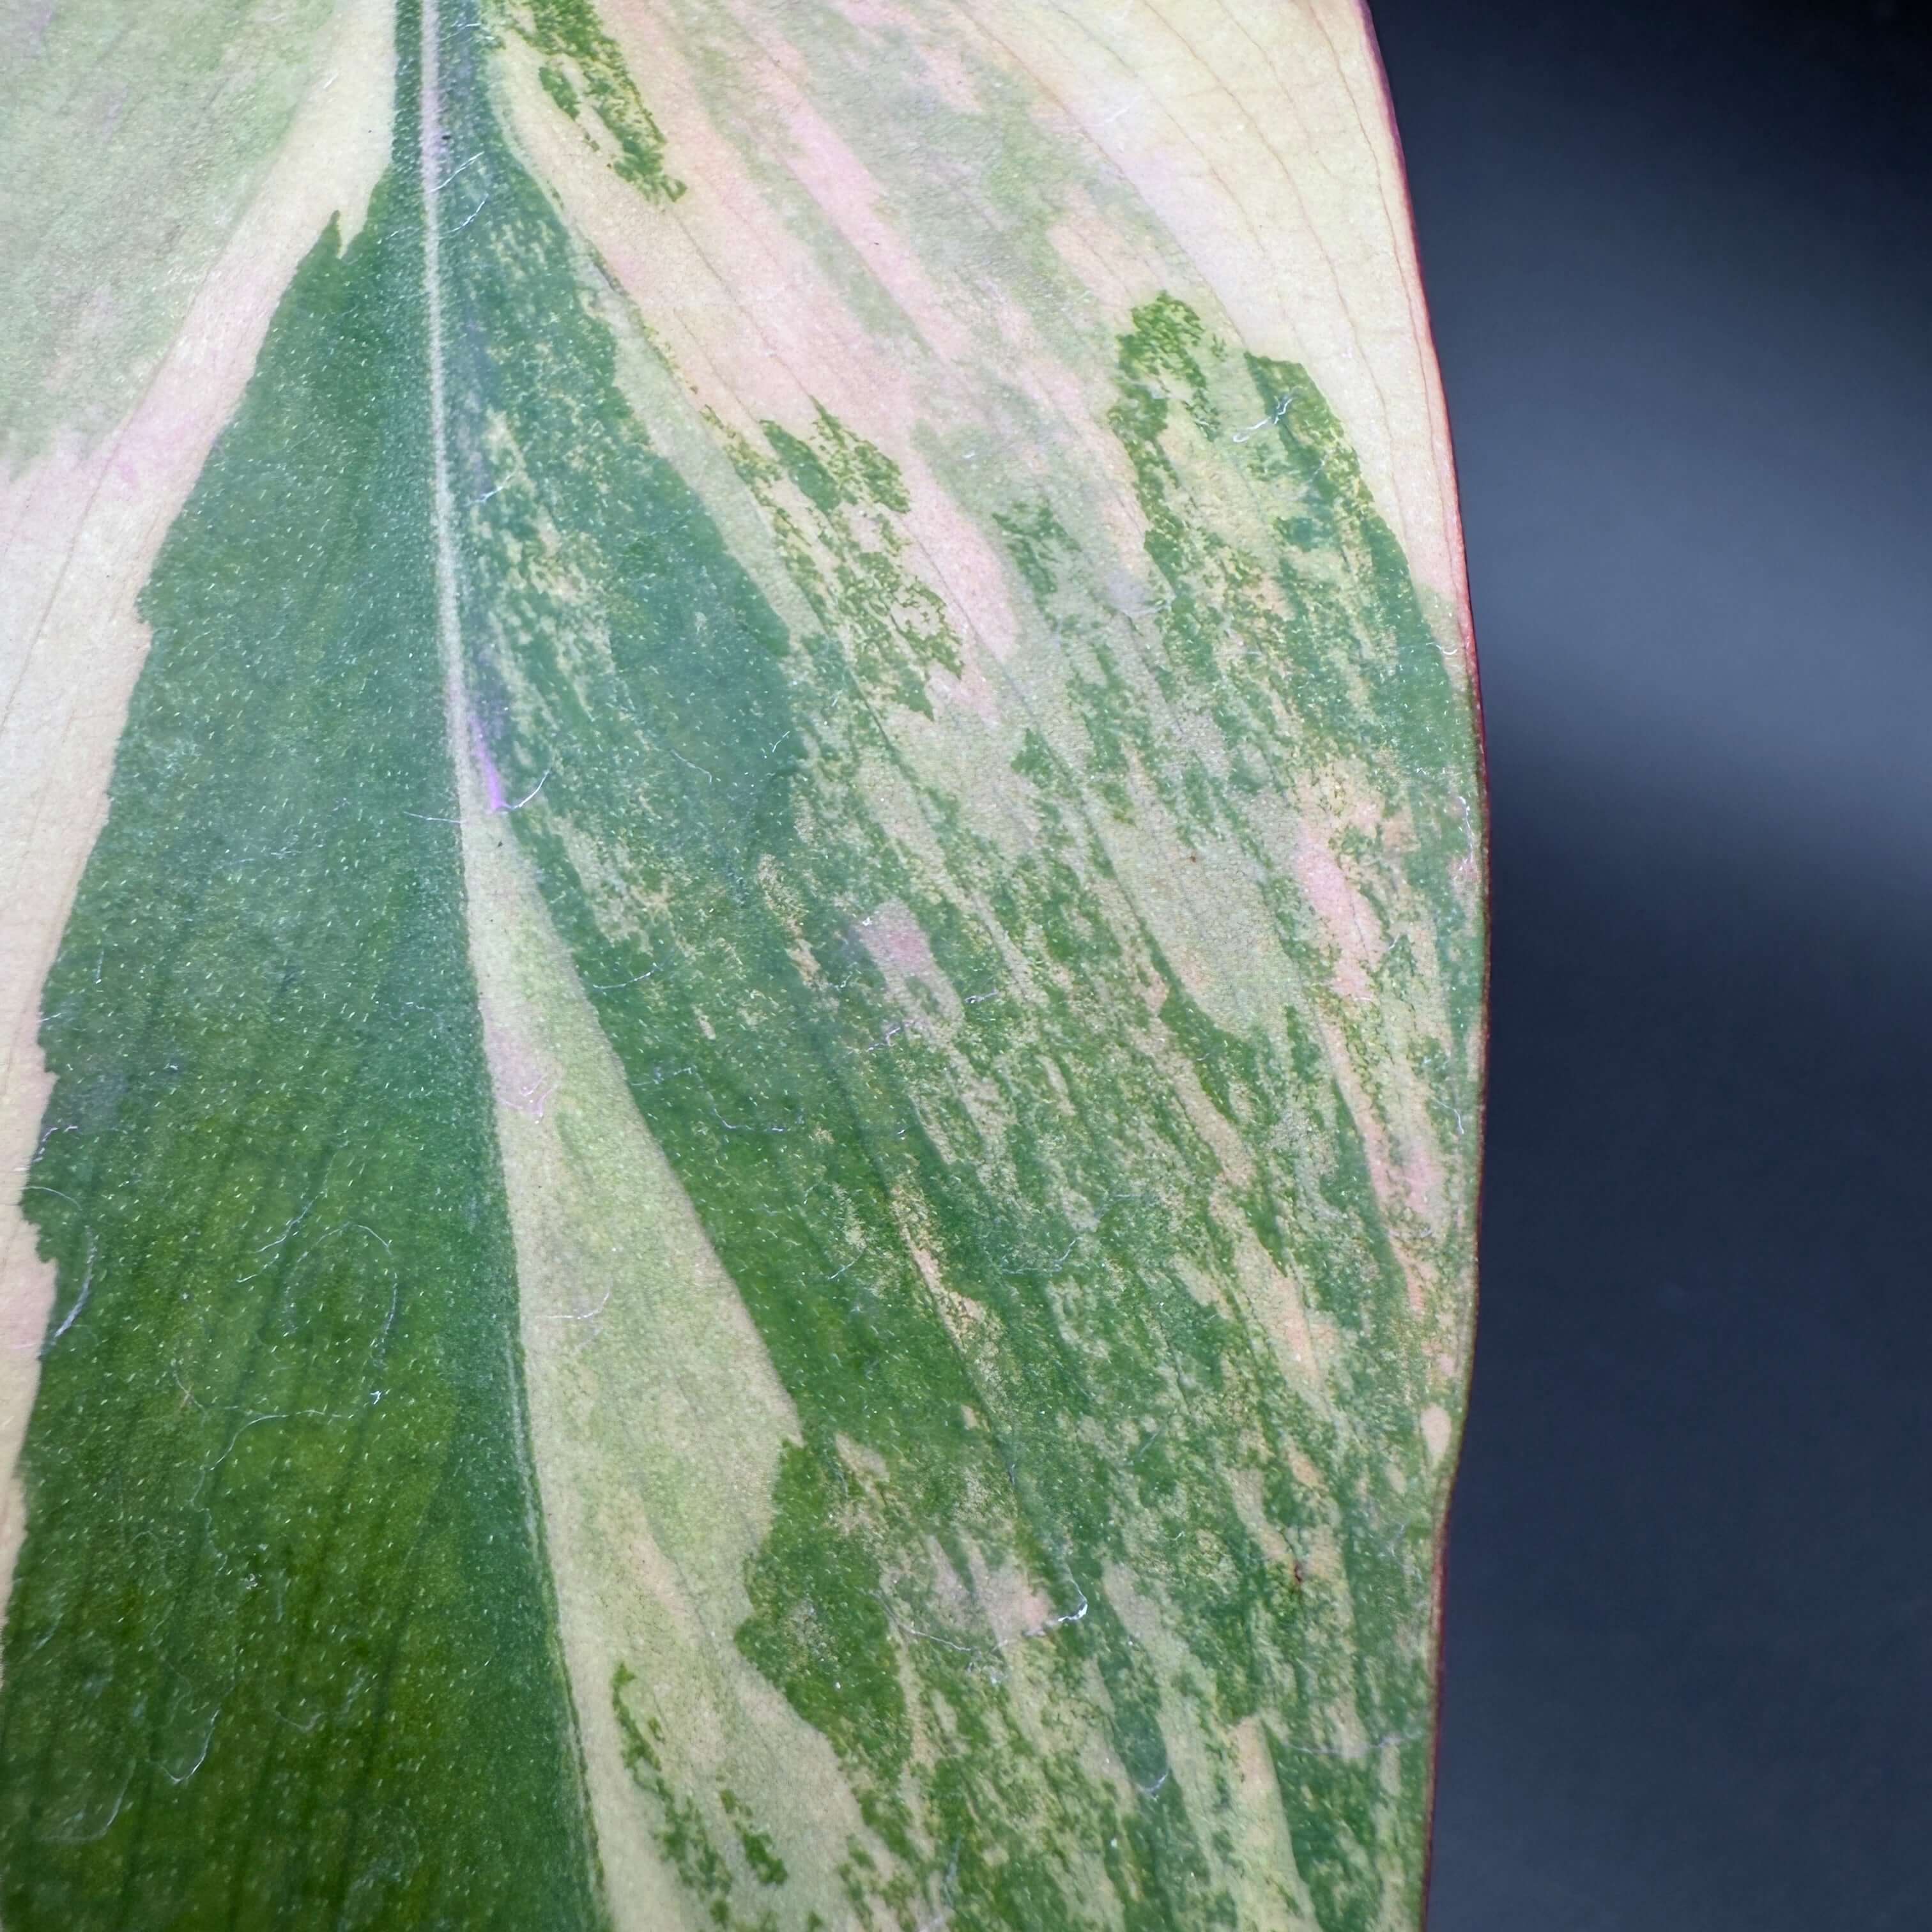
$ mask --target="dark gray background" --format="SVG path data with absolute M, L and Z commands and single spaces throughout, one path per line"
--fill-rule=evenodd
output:
M 1495 844 L 1494 1044 L 1482 1303 L 1474 1402 L 1454 1516 L 1432 1932 L 1782 1932 L 1932 1926 L 1932 135 L 1924 14 L 1882 5 L 1380 0 L 1374 9 L 1402 128 L 1460 460 L 1490 734 Z

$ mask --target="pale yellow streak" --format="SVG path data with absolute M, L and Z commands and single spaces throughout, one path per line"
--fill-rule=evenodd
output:
M 166 531 L 193 487 L 209 447 L 237 406 L 282 290 L 334 213 L 357 226 L 388 158 L 394 66 L 391 0 L 344 0 L 287 142 L 200 289 L 139 400 L 116 428 L 93 442 L 57 432 L 48 451 L 18 475 L 0 478 L 0 1601 L 9 1584 L 25 1522 L 16 1462 L 38 1382 L 38 1354 L 55 1284 L 18 1204 L 51 1084 L 38 1044 L 41 988 L 64 929 L 80 874 L 104 816 L 114 752 L 149 638 L 135 604 Z

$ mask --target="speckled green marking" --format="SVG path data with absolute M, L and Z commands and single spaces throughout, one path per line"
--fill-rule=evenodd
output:
M 8 1610 L 0 1711 L 0 1915 L 10 1930 L 176 1925 L 589 1927 L 604 1923 L 526 1457 L 511 1255 L 463 914 L 435 628 L 414 115 L 404 110 L 393 172 L 348 250 L 325 234 L 286 293 L 244 403 L 171 534 L 142 602 L 154 639 L 116 764 L 112 804 L 46 992 L 43 1042 L 57 1081 L 25 1202 L 60 1280 L 24 1462 L 29 1527 Z
M 538 77 L 554 104 L 582 126 L 587 140 L 606 154 L 614 172 L 652 201 L 666 204 L 682 196 L 688 185 L 667 171 L 664 134 L 643 100 L 616 45 L 603 28 L 590 0 L 511 0 L 503 10 L 513 28 L 543 57 Z
M 775 1932 L 781 1922 L 776 1907 L 762 1895 L 740 1900 L 734 1893 L 784 1887 L 789 1874 L 766 1835 L 757 1828 L 743 1803 L 727 1786 L 716 1792 L 718 1808 L 730 1822 L 753 1883 L 740 1886 L 730 1861 L 722 1855 L 712 1838 L 705 1808 L 680 1796 L 667 1774 L 664 1760 L 664 1728 L 654 1715 L 638 1721 L 626 1700 L 637 1678 L 627 1666 L 620 1665 L 614 1674 L 610 1696 L 622 1742 L 623 1763 L 639 1791 L 648 1799 L 657 1820 L 654 1835 L 662 1854 L 691 1895 L 703 1906 L 705 1922 L 724 1932 Z M 804 1932 L 818 1932 L 826 1922 L 808 1907 L 799 1922 Z
M 1123 319 L 1113 426 L 1146 517 L 1148 590 L 1126 610 L 1053 502 L 1016 501 L 1004 524 L 1046 680 L 985 727 L 954 724 L 960 771 L 937 776 L 897 721 L 934 718 L 934 680 L 964 656 L 903 534 L 908 486 L 893 460 L 827 414 L 749 440 L 710 425 L 767 536 L 755 555 L 733 554 L 712 504 L 668 464 L 621 398 L 613 328 L 550 204 L 494 140 L 481 111 L 457 132 L 485 210 L 449 254 L 453 456 L 464 499 L 464 628 L 482 724 L 507 794 L 542 788 L 514 823 L 634 1094 L 757 1322 L 802 1430 L 782 1462 L 737 1649 L 836 1749 L 868 1829 L 843 1862 L 844 1910 L 860 1924 L 976 1927 L 1383 1925 L 1414 1912 L 1428 1780 L 1433 1545 L 1441 1494 L 1416 1426 L 1444 1327 L 1412 1311 L 1409 1278 L 1459 1280 L 1472 1236 L 1466 1162 L 1434 1222 L 1378 1195 L 1367 1143 L 1430 1081 L 1443 1118 L 1472 1112 L 1480 938 L 1466 890 L 1470 714 L 1330 416 L 1302 372 L 1232 355 L 1174 298 Z M 730 1815 L 690 1770 L 709 1749 L 654 1706 L 643 1658 L 616 1692 L 651 1831 L 675 1834 L 693 1918 L 774 1910 L 788 1926 L 826 1900 L 760 1909 L 726 1864 Z M 1245 1017 L 1206 1007 L 1136 898 L 1151 850 L 1176 868 L 1204 850 L 1248 881 L 1256 915 Z M 1388 938 L 1358 998 L 1336 992 L 1335 946 L 1288 860 L 1285 803 L 1341 820 L 1378 889 Z M 1277 1279 L 1292 1280 L 1327 1352 L 1291 1375 L 1267 1306 Z M 1240 1816 L 1238 1780 L 1270 1779 L 1262 1825 Z M 995 837 L 963 793 L 997 794 L 1010 830 Z

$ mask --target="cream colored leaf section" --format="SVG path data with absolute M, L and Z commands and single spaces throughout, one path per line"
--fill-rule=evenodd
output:
M 1378 502 L 1419 580 L 1453 604 L 1463 596 L 1462 554 L 1448 438 L 1394 131 L 1366 6 L 1360 1 L 1139 0 L 1124 7 L 1111 0 L 990 0 L 973 14 L 1137 192 L 1186 254 L 1248 346 L 1306 366 L 1343 425 Z M 1415 462 L 1421 450 L 1432 453 L 1432 470 Z
M 1466 646 L 1466 589 L 1450 443 L 1394 128 L 1366 9 L 1358 1 L 998 0 L 945 10 L 884 0 L 776 10 L 740 0 L 608 0 L 603 17 L 646 87 L 680 166 L 700 190 L 650 215 L 542 96 L 533 56 L 509 46 L 518 128 L 551 184 L 706 400 L 730 421 L 794 418 L 813 400 L 889 448 L 915 422 L 976 397 L 989 370 L 1030 394 L 1056 436 L 1086 434 L 1083 464 L 1114 465 L 1067 361 L 1069 310 L 1053 290 L 1055 272 L 1071 272 L 1109 314 L 1122 315 L 1166 285 L 1211 294 L 1234 337 L 1251 350 L 1303 364 L 1334 410 L 1443 632 Z M 1026 232 L 1040 182 L 1053 183 L 1062 212 L 1045 236 Z M 890 345 L 896 333 L 950 373 L 938 390 Z M 948 148 L 949 136 L 982 141 L 988 127 L 1003 129 L 1003 152 Z M 986 454 L 1025 467 L 1032 453 L 1010 446 Z M 1002 171 L 1025 177 L 1024 193 L 1000 185 Z M 1071 358 L 1098 376 L 1105 358 Z
M 781 1837 L 794 1869 L 787 1895 L 833 1912 L 841 1894 L 832 1863 L 850 1837 L 867 1837 L 830 1748 L 738 1654 L 733 1634 L 750 1613 L 743 1571 L 766 1529 L 779 1450 L 798 1436 L 795 1416 L 735 1286 L 716 1258 L 687 1196 L 637 1113 L 620 1067 L 500 813 L 489 812 L 474 764 L 464 760 L 461 807 L 472 940 L 496 1100 L 498 1134 L 518 1259 L 524 1354 L 544 1528 L 612 1906 L 620 1925 L 646 1932 L 682 1922 L 685 1902 L 657 1846 L 662 1802 L 629 1769 L 612 1688 L 622 1666 L 674 1742 L 682 1800 L 714 1810 L 721 1786 Z

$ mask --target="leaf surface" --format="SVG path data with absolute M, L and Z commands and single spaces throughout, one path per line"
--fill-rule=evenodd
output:
M 1467 1369 L 1482 1035 L 1481 784 L 1447 448 L 1373 50 L 1352 8 L 447 0 L 279 9 L 176 3 L 135 26 L 95 6 L 15 26 L 32 76 L 2 140 L 41 192 L 8 199 L 4 273 L 46 311 L 11 344 L 5 388 L 12 1053 L 1 1121 L 23 1179 L 8 1241 L 5 1412 L 20 1437 L 0 1690 L 0 1916 L 9 1927 L 189 1924 L 1369 1928 L 1415 1924 L 1426 1846 L 1440 1532 Z

